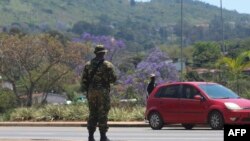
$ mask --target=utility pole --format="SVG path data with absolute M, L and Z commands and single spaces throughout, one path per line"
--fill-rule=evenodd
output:
M 180 56 L 181 70 L 180 81 L 183 81 L 183 0 L 181 0 L 181 45 L 180 52 Z
M 222 50 L 224 56 L 226 53 L 226 51 L 224 41 L 224 24 L 223 13 L 222 0 L 220 0 L 220 5 L 221 13 L 220 11 L 221 15 L 221 24 L 222 38 Z

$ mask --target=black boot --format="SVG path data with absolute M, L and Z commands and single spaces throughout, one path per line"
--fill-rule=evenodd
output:
M 94 132 L 93 131 L 89 131 L 89 134 L 88 141 L 95 141 L 94 136 Z
M 101 137 L 100 141 L 111 141 L 111 140 L 107 138 L 106 133 L 101 133 Z

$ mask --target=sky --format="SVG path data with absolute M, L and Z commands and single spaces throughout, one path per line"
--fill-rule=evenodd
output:
M 230 10 L 235 10 L 240 13 L 245 13 L 250 14 L 250 0 L 222 0 L 223 9 L 224 8 Z M 220 7 L 220 0 L 200 0 L 198 1 L 202 1 L 210 4 L 213 5 Z M 151 0 L 137 0 L 135 1 L 139 1 L 146 2 Z M 184 1 L 186 0 L 182 0 Z
M 239 12 L 240 13 L 245 13 L 250 14 L 250 0 L 222 0 L 222 7 L 229 10 L 235 10 Z M 213 5 L 219 6 L 220 8 L 220 0 L 199 0 Z

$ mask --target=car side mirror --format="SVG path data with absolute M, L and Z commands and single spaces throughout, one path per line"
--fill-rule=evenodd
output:
M 199 95 L 195 95 L 194 98 L 195 99 L 201 101 L 203 101 L 203 97 Z

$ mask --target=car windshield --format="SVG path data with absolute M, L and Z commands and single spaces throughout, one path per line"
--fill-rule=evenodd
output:
M 199 87 L 204 91 L 205 91 L 208 96 L 215 99 L 224 99 L 239 98 L 239 96 L 231 90 L 221 85 L 217 84 L 200 84 Z

